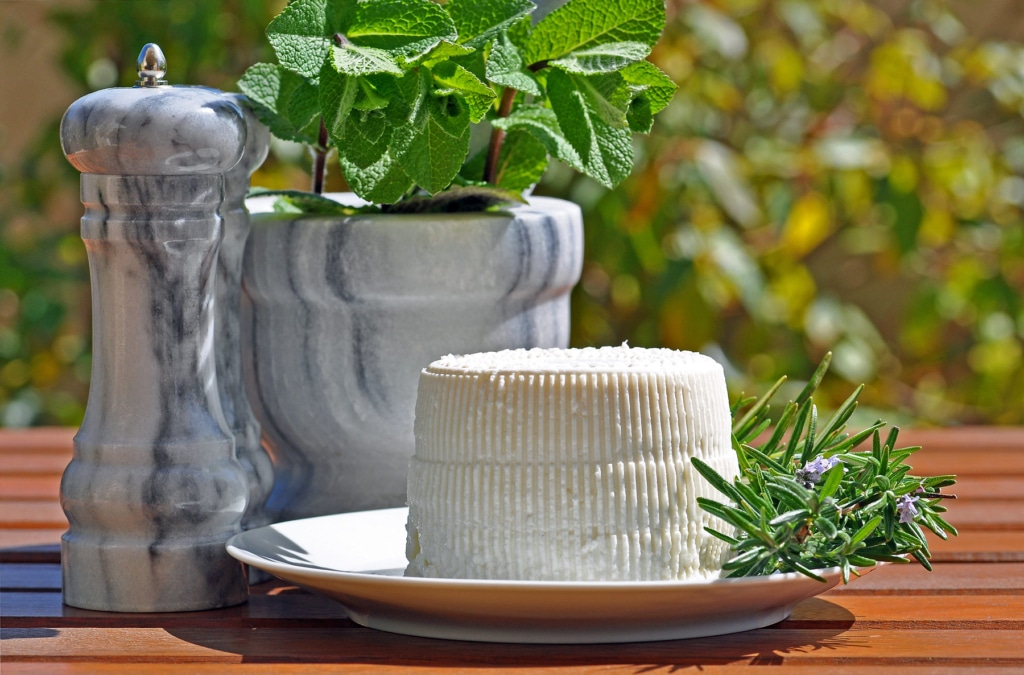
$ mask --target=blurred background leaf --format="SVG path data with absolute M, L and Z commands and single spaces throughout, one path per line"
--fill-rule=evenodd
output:
M 587 263 L 573 300 L 573 345 L 619 344 L 701 350 L 725 362 L 734 390 L 758 391 L 782 374 L 806 378 L 826 350 L 835 352 L 831 374 L 821 389 L 822 401 L 838 405 L 856 382 L 869 383 L 860 400 L 893 422 L 1023 424 L 1024 414 L 1024 17 L 1014 0 L 972 3 L 959 0 L 668 0 L 669 26 L 651 58 L 681 86 L 648 137 L 636 137 L 637 166 L 625 183 L 613 192 L 555 163 L 535 192 L 574 200 L 584 208 Z M 132 83 L 135 54 L 148 40 L 160 43 L 167 55 L 172 83 L 202 84 L 228 90 L 249 64 L 270 58 L 262 31 L 284 1 L 199 3 L 160 1 L 0 2 L 0 75 L 9 94 L 0 111 L 0 425 L 77 424 L 83 413 L 90 365 L 88 273 L 79 231 L 78 176 L 61 155 L 57 132 L 60 114 L 73 100 L 93 89 Z M 271 188 L 306 188 L 308 159 L 300 147 L 277 142 L 254 182 Z M 335 171 L 327 188 L 345 188 Z

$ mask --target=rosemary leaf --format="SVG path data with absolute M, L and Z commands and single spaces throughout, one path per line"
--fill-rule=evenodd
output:
M 728 502 L 698 498 L 698 506 L 724 523 L 705 531 L 729 544 L 733 555 L 724 567 L 729 577 L 798 572 L 821 581 L 820 569 L 839 567 L 845 583 L 858 569 L 882 562 L 908 562 L 909 556 L 931 570 L 926 530 L 943 539 L 958 532 L 940 514 L 946 510 L 941 501 L 956 497 L 939 491 L 955 484 L 955 476 L 917 477 L 906 462 L 919 447 L 897 447 L 899 427 L 892 427 L 883 435 L 884 421 L 849 434 L 845 432 L 863 388 L 859 387 L 820 428 L 813 396 L 824 377 L 831 357 L 827 354 L 797 398 L 783 407 L 777 424 L 771 423 L 769 401 L 778 392 L 784 379 L 777 381 L 762 398 L 742 398 L 733 405 L 733 445 L 740 469 L 738 477 L 729 482 L 703 461 L 692 459 L 693 466 Z M 857 450 L 870 437 L 870 449 Z

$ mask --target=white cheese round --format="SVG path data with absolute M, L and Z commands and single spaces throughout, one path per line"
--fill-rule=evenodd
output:
M 409 471 L 408 575 L 447 578 L 622 581 L 700 579 L 717 576 L 728 553 L 728 545 L 703 531 L 706 524 L 721 530 L 724 525 L 701 510 L 695 500 L 700 496 L 723 499 L 690 465 L 692 456 L 706 461 L 730 480 L 739 471 L 731 442 L 731 417 L 722 366 L 698 353 L 623 347 L 593 349 L 532 349 L 445 357 L 428 366 L 420 376 L 415 423 L 416 450 Z

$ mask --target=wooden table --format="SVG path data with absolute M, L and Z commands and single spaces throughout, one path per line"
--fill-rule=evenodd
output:
M 84 611 L 61 605 L 58 539 L 67 526 L 58 501 L 60 476 L 71 455 L 72 429 L 0 431 L 0 669 L 5 673 L 274 673 L 462 671 L 529 670 L 544 672 L 730 672 L 755 666 L 784 666 L 831 675 L 868 672 L 933 673 L 951 672 L 1024 673 L 1024 429 L 967 428 L 903 432 L 900 441 L 926 447 L 914 460 L 915 474 L 959 474 L 958 501 L 951 504 L 949 519 L 962 530 L 959 538 L 932 546 L 937 570 L 929 574 L 917 565 L 888 566 L 798 606 L 791 618 L 769 628 L 721 637 L 657 643 L 585 646 L 496 645 L 405 637 L 362 628 L 349 621 L 339 605 L 277 581 L 255 587 L 249 604 L 224 610 L 175 614 L 119 614 Z

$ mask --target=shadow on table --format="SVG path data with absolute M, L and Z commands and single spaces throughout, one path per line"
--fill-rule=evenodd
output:
M 547 645 L 497 644 L 410 637 L 365 628 L 343 619 L 315 625 L 290 626 L 283 622 L 279 625 L 240 630 L 211 631 L 207 628 L 168 628 L 167 632 L 177 638 L 207 648 L 240 655 L 244 663 L 328 663 L 358 665 L 386 665 L 411 668 L 417 667 L 473 668 L 635 665 L 638 672 L 668 667 L 673 671 L 727 664 L 780 665 L 791 661 L 795 655 L 802 663 L 808 654 L 855 646 L 860 639 L 843 633 L 854 624 L 855 617 L 844 608 L 821 598 L 815 598 L 815 615 L 822 617 L 811 622 L 785 621 L 768 628 L 714 637 L 659 642 L 585 645 Z
M 247 552 L 269 562 L 279 563 L 313 569 L 322 569 L 322 566 L 310 563 L 308 559 L 308 551 L 299 544 L 272 527 L 261 530 L 261 535 L 257 546 L 249 548 Z
M 0 641 L 12 639 L 30 639 L 51 638 L 56 637 L 59 633 L 57 629 L 41 628 L 3 628 L 0 632 Z
M 0 563 L 60 563 L 60 541 L 53 543 L 29 545 L 0 548 Z

